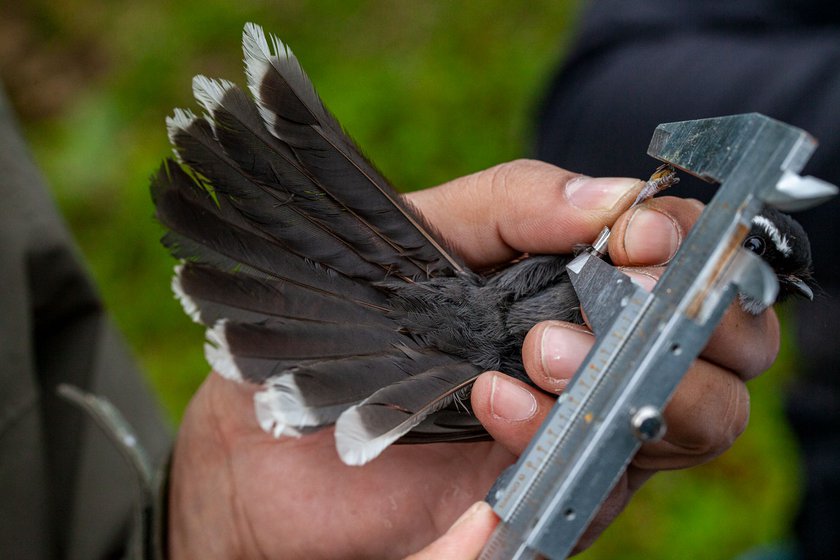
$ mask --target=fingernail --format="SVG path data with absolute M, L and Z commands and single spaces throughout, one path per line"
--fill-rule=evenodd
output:
M 651 265 L 667 263 L 675 254 L 679 246 L 681 239 L 680 232 L 672 218 L 658 211 L 647 208 L 641 207 L 632 214 L 624 235 L 624 244 L 626 253 L 632 264 L 646 264 Z
M 510 421 L 523 421 L 532 418 L 537 410 L 537 402 L 531 393 L 519 385 L 505 379 L 499 375 L 494 375 L 491 384 L 491 395 L 490 404 L 491 414 L 498 419 Z
M 488 503 L 483 501 L 479 501 L 470 506 L 450 527 L 450 531 L 467 522 L 483 511 L 490 507 Z
M 654 276 L 650 274 L 641 272 L 638 270 L 630 271 L 623 268 L 621 270 L 630 277 L 633 282 L 648 292 L 652 291 L 658 279 Z
M 642 182 L 638 179 L 624 178 L 602 178 L 580 177 L 566 184 L 566 196 L 573 205 L 581 209 L 606 211 L 611 209 L 630 191 L 640 186 Z
M 548 382 L 555 386 L 559 391 L 563 390 L 574 373 L 582 362 L 593 342 L 592 336 L 588 333 L 568 328 L 556 326 L 549 326 L 544 330 L 541 342 L 541 358 L 542 368 Z

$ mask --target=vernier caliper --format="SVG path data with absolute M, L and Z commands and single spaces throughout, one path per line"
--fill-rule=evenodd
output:
M 566 558 L 641 445 L 664 435 L 663 409 L 685 372 L 706 344 L 725 311 L 738 292 L 771 306 L 779 289 L 773 271 L 760 258 L 742 247 L 753 218 L 766 203 L 784 210 L 799 210 L 825 201 L 838 191 L 832 184 L 798 174 L 816 147 L 815 139 L 801 130 L 756 113 L 664 124 L 656 128 L 647 154 L 693 175 L 721 185 L 650 294 L 633 283 L 628 277 L 598 257 L 606 250 L 607 230 L 589 251 L 582 253 L 566 267 L 597 340 L 524 454 L 499 479 L 488 497 L 501 521 L 481 555 L 480 559 Z

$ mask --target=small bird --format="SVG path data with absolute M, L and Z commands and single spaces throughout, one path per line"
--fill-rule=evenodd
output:
M 810 244 L 806 233 L 800 224 L 790 216 L 770 207 L 766 207 L 753 218 L 751 230 L 742 245 L 764 259 L 775 272 L 779 285 L 779 291 L 776 302 L 781 303 L 796 295 L 813 301 L 814 296 L 813 287 L 814 285 Z M 749 312 L 757 314 L 763 311 L 763 306 L 742 297 L 741 304 Z
M 393 442 L 411 443 L 483 440 L 489 436 L 470 412 L 468 393 L 474 380 L 482 371 L 498 369 L 528 382 L 520 351 L 526 333 L 538 322 L 550 319 L 583 323 L 578 301 L 565 269 L 571 255 L 534 255 L 487 276 L 471 271 L 429 223 L 370 164 L 325 107 L 291 51 L 275 37 L 267 38 L 259 26 L 246 24 L 243 37 L 245 67 L 251 96 L 231 82 L 198 76 L 193 79 L 194 94 L 206 114 L 177 109 L 166 122 L 177 161 L 166 160 L 151 181 L 157 219 L 169 230 L 161 241 L 179 261 L 172 287 L 188 315 L 208 328 L 205 352 L 212 367 L 225 377 L 261 386 L 254 404 L 259 425 L 271 434 L 299 436 L 335 424 L 336 448 L 345 464 L 364 465 Z M 790 288 L 807 294 L 807 266 L 798 262 L 808 238 L 774 212 L 756 219 L 746 247 L 767 258 Z M 654 193 L 674 176 L 660 168 L 648 184 Z

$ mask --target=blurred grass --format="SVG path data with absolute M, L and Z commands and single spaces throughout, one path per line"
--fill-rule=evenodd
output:
M 243 22 L 256 21 L 291 45 L 329 106 L 376 164 L 401 188 L 412 189 L 433 185 L 528 153 L 532 114 L 538 96 L 573 31 L 578 2 L 541 0 L 522 5 L 496 0 L 478 2 L 292 1 L 282 2 L 191 0 L 174 3 L 158 0 L 139 3 L 74 0 L 60 3 L 40 1 L 0 9 L 0 71 L 23 120 L 26 135 L 102 291 L 105 300 L 157 390 L 170 417 L 176 422 L 207 369 L 201 350 L 203 333 L 187 320 L 168 289 L 173 263 L 157 242 L 162 230 L 154 223 L 147 187 L 149 177 L 169 151 L 163 120 L 175 106 L 192 107 L 190 78 L 198 72 L 242 82 L 240 36 Z M 729 453 L 700 469 L 659 475 L 644 488 L 626 513 L 583 558 L 729 558 L 754 545 L 785 537 L 796 498 L 796 453 L 781 414 L 781 392 L 793 353 L 786 350 L 775 370 L 752 383 L 753 425 Z

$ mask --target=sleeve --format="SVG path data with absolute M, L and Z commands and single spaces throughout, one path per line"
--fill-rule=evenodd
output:
M 55 388 L 65 382 L 91 393 L 104 396 L 122 412 L 156 466 L 164 463 L 171 445 L 170 432 L 123 342 L 106 313 L 72 241 L 53 204 L 23 142 L 7 102 L 0 91 L 0 277 L 0 364 L 0 500 L 0 557 L 90 559 L 120 557 L 127 554 L 133 507 L 137 507 L 139 497 L 132 482 L 133 473 L 106 435 L 80 410 L 58 396 Z

